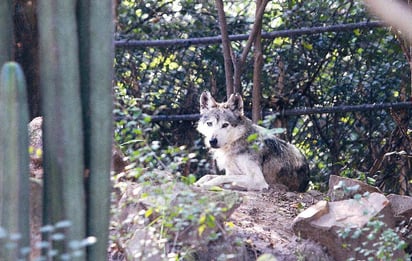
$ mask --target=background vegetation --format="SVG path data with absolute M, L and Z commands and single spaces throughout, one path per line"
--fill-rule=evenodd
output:
M 115 138 L 130 157 L 145 167 L 161 162 L 175 162 L 176 173 L 183 175 L 191 173 L 198 175 L 209 172 L 212 167 L 203 148 L 201 137 L 195 132 L 195 121 L 158 121 L 156 115 L 198 114 L 198 97 L 203 90 L 210 90 L 220 101 L 226 98 L 224 63 L 220 44 L 156 47 L 116 47 L 116 106 L 115 113 L 116 123 Z M 396 102 L 410 100 L 410 69 L 396 32 L 391 32 L 389 28 L 374 28 L 370 27 L 346 31 L 309 34 L 300 36 L 278 37 L 273 40 L 263 40 L 263 66 L 261 72 L 261 110 L 270 114 L 293 108 L 338 106 Z M 410 148 L 408 127 L 409 111 L 378 110 L 374 111 L 343 112 L 281 117 L 269 121 L 273 127 L 282 127 L 286 129 L 283 137 L 297 145 L 311 161 L 313 186 L 324 189 L 330 173 L 368 180 L 388 192 L 411 194 L 410 184 L 411 174 L 409 158 Z M 220 35 L 217 12 L 214 1 L 150 1 L 124 0 L 119 3 L 116 40 L 149 40 L 182 39 Z M 291 1 L 269 2 L 263 17 L 262 30 L 267 33 L 280 30 L 363 22 L 371 20 L 360 1 L 341 0 L 337 1 Z M 224 1 L 229 34 L 246 34 L 250 32 L 254 19 L 255 1 Z M 252 110 L 253 54 L 247 57 L 244 73 L 241 78 L 241 92 L 245 99 L 246 112 Z M 232 42 L 234 54 L 241 54 L 244 41 Z M 154 116 L 150 122 L 148 115 Z

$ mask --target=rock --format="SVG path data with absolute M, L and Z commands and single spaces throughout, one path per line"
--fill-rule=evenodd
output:
M 29 147 L 30 167 L 30 171 L 31 177 L 37 178 L 41 178 L 43 176 L 42 159 L 42 117 L 37 117 L 32 120 L 28 125 L 29 139 Z
M 362 195 L 366 192 L 372 193 L 374 192 L 379 193 L 383 193 L 377 188 L 369 185 L 361 181 L 334 175 L 331 175 L 329 179 L 329 189 L 327 195 L 330 197 L 331 201 L 336 201 L 340 200 L 349 199 L 353 197 L 354 195 L 358 194 Z
M 307 209 L 301 213 L 295 218 L 294 223 L 298 224 L 301 222 L 299 221 L 304 221 L 306 223 L 318 219 L 327 214 L 328 214 L 329 210 L 329 203 L 326 201 L 319 201 L 319 202 L 312 206 Z
M 132 261 L 137 260 L 135 261 L 146 260 L 154 260 L 152 261 L 158 260 L 160 261 L 165 259 L 163 255 L 162 248 L 161 249 L 162 244 L 159 245 L 153 228 L 147 227 L 149 228 L 145 228 L 141 227 L 143 228 L 138 228 L 133 231 L 133 234 L 129 241 L 125 246 L 125 251 L 127 260 Z
M 362 197 L 358 199 L 351 199 L 334 202 L 320 201 L 298 215 L 295 219 L 292 226 L 295 234 L 303 238 L 313 240 L 326 247 L 330 255 L 336 260 L 346 260 L 353 257 L 357 260 L 364 260 L 368 258 L 355 249 L 359 247 L 362 249 L 376 249 L 372 245 L 378 241 L 378 235 L 372 239 L 367 239 L 367 233 L 356 234 L 355 232 L 359 231 L 367 226 L 369 221 L 376 220 L 383 221 L 387 228 L 394 228 L 395 224 L 395 219 L 388 199 L 382 194 L 373 192 L 366 197 Z M 394 251 L 393 258 L 399 257 L 402 258 L 406 254 L 402 251 Z
M 397 226 L 404 240 L 408 243 L 409 247 L 409 253 L 412 253 L 412 197 L 408 196 L 399 195 L 393 194 L 386 196 L 390 202 L 393 212 L 395 216 L 398 220 Z
M 391 194 L 387 196 L 387 197 L 390 202 L 393 212 L 395 216 L 402 216 L 404 220 L 409 220 L 412 216 L 412 197 L 393 194 Z
M 298 256 L 297 260 L 312 261 L 336 261 L 330 257 L 323 248 L 316 243 L 310 240 L 308 240 L 302 244 L 296 246 L 296 252 Z

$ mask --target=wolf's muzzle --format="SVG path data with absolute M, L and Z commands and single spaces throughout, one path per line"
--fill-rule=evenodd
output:
M 213 138 L 209 140 L 209 143 L 212 148 L 218 148 L 218 140 L 215 138 Z

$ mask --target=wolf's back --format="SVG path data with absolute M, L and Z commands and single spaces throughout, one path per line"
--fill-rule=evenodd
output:
M 288 187 L 290 190 L 302 192 L 306 190 L 309 182 L 309 166 L 307 161 L 303 154 L 293 145 L 277 138 L 274 137 L 269 139 L 264 140 L 265 147 L 262 153 L 262 170 L 266 181 L 270 186 L 276 184 L 282 184 Z

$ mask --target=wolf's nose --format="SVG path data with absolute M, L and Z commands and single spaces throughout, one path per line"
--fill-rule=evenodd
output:
M 218 146 L 217 147 L 218 141 L 216 138 L 213 138 L 209 140 L 209 143 L 212 148 L 217 148 Z

